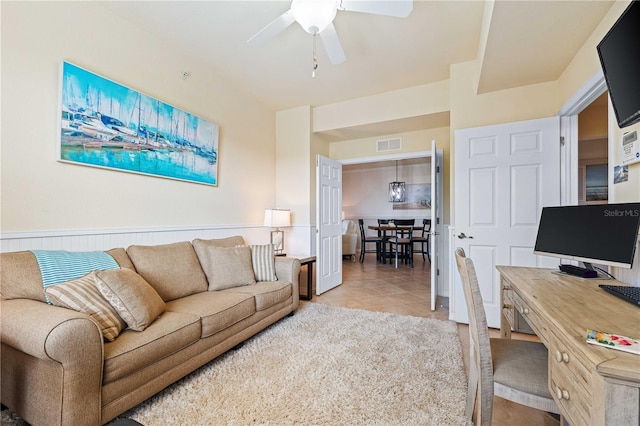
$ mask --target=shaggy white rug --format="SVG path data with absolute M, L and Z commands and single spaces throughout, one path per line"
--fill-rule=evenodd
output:
M 166 425 L 465 425 L 464 410 L 466 391 L 466 381 L 460 344 L 454 323 L 430 319 L 341 308 L 314 303 L 301 303 L 300 309 L 291 317 L 287 317 L 247 341 L 241 348 L 228 352 L 121 416 L 131 418 L 147 426 Z

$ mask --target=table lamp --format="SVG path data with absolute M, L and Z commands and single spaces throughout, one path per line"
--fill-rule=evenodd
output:
M 276 228 L 271 234 L 270 242 L 274 247 L 274 251 L 277 256 L 284 256 L 284 232 L 278 228 L 281 227 L 291 226 L 290 217 L 290 209 L 265 209 L 264 226 Z

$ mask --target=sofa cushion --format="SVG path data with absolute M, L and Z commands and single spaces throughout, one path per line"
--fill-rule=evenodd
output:
M 195 244 L 194 247 L 203 269 L 208 280 L 208 287 L 209 291 L 215 291 L 238 286 L 247 285 L 255 283 L 255 279 L 251 257 L 251 250 L 248 246 L 226 247 L 221 247 L 209 245 Z
M 108 383 L 123 377 L 135 371 L 146 367 L 198 341 L 201 333 L 200 319 L 196 315 L 176 312 L 165 312 L 162 316 L 152 323 L 145 331 L 141 333 L 130 330 L 124 330 L 114 342 L 104 343 L 104 359 L 103 384 Z
M 234 236 L 218 239 L 196 239 L 192 241 L 193 247 L 200 246 L 231 247 L 235 247 L 241 245 L 245 245 L 244 240 L 242 236 Z
M 8 252 L 0 254 L 0 294 L 3 299 L 15 299 L 19 298 L 35 300 L 46 302 L 41 273 L 35 255 L 29 251 L 22 251 L 18 252 Z M 134 269 L 124 249 L 120 248 L 105 251 L 114 258 L 121 268 L 125 268 Z
M 151 246 L 131 246 L 127 249 L 127 253 L 134 265 L 137 272 L 155 289 L 165 302 L 207 290 L 207 280 L 192 246 L 189 242 L 180 242 L 171 244 Z
M 261 311 L 269 308 L 288 299 L 292 296 L 292 283 L 285 281 L 275 281 L 271 282 L 259 282 L 253 285 L 244 286 L 225 290 L 220 293 L 243 293 L 253 295 L 255 299 L 256 311 Z
M 125 327 L 125 323 L 118 313 L 106 299 L 101 294 L 96 284 L 95 278 L 96 270 L 82 277 L 62 283 L 50 286 L 44 290 L 53 305 L 70 309 L 87 314 L 97 323 L 101 330 L 105 340 L 112 341 L 116 338 Z
M 171 301 L 167 303 L 167 311 L 191 313 L 200 317 L 202 325 L 202 338 L 211 336 L 250 316 L 256 312 L 256 307 L 253 295 L 245 293 L 206 292 Z
M 95 275 L 96 283 L 100 292 L 116 310 L 131 330 L 142 331 L 165 311 L 165 303 L 155 290 L 137 273 L 128 269 L 119 269 L 117 270 L 97 271 Z
M 271 243 L 267 245 L 250 245 L 251 250 L 252 264 L 256 282 L 257 281 L 277 281 L 275 270 L 274 251 L 274 247 Z

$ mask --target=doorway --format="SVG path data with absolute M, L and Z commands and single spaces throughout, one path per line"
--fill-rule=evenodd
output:
M 578 115 L 578 204 L 607 204 L 608 198 L 608 91 L 601 95 L 582 111 Z

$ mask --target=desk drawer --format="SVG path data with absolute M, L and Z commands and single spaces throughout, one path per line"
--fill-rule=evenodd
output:
M 555 356 L 549 350 L 549 387 L 551 394 L 563 413 L 568 418 L 570 425 L 592 425 L 591 417 L 592 395 L 584 389 L 564 363 L 559 363 L 555 360 Z
M 506 299 L 507 293 L 512 306 L 529 325 L 544 344 L 548 347 L 548 343 L 545 338 L 548 334 L 548 330 L 544 329 L 540 329 L 540 327 L 544 327 L 544 322 L 539 317 L 535 309 L 529 307 L 529 305 L 523 301 L 515 291 L 504 289 Z M 509 323 L 513 324 L 513 318 Z

